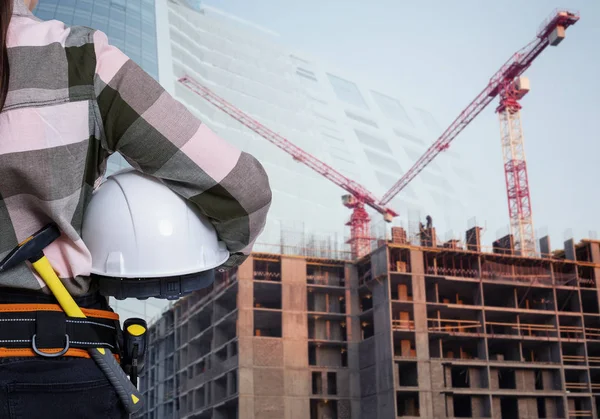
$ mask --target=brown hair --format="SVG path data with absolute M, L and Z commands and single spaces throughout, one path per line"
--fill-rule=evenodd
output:
M 0 111 L 3 109 L 8 92 L 8 88 L 10 73 L 8 57 L 7 40 L 8 27 L 12 16 L 13 0 L 0 0 L 0 46 L 1 50 L 0 55 Z

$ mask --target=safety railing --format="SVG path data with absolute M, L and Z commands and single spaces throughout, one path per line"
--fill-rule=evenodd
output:
M 565 386 L 566 390 L 571 391 L 583 392 L 588 390 L 590 386 L 586 383 L 574 382 L 565 382 Z
M 345 287 L 345 282 L 344 278 L 322 275 L 307 275 L 307 283 L 313 285 L 328 286 L 341 287 Z
M 460 333 L 481 333 L 482 329 L 481 321 L 469 320 L 441 319 L 432 318 L 428 320 L 428 330 L 431 332 Z
M 504 335 L 528 337 L 540 337 L 553 338 L 557 337 L 557 331 L 554 325 L 535 324 L 525 323 L 490 322 L 486 322 L 486 326 L 488 326 L 488 334 L 495 335 Z
M 592 414 L 593 414 L 591 410 L 570 410 L 568 413 L 570 419 L 571 418 L 592 418 Z
M 392 320 L 392 327 L 394 331 L 414 331 L 415 329 L 415 325 L 413 320 Z
M 563 363 L 570 364 L 585 364 L 585 357 L 580 355 L 562 355 Z
M 440 266 L 434 267 L 436 266 L 427 266 L 427 273 L 431 275 L 450 276 L 454 277 L 479 278 L 479 271 L 476 269 L 470 269 L 452 268 Z
M 560 326 L 559 329 L 561 338 L 566 340 L 571 339 L 583 339 L 584 337 L 584 328 L 580 326 Z

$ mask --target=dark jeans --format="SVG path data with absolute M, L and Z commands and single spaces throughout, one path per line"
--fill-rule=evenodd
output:
M 16 358 L 0 358 L 0 419 L 125 419 L 129 418 L 113 388 L 105 376 L 92 359 L 70 357 L 52 358 L 14 357 Z M 0 304 L 15 303 L 56 303 L 54 297 L 0 288 Z M 106 299 L 95 294 L 76 299 L 80 307 L 103 309 L 109 308 Z

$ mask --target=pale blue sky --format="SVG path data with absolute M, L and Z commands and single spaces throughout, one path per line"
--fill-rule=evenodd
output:
M 205 0 L 205 4 L 214 6 L 278 32 L 282 42 L 336 67 L 344 69 L 344 75 L 393 95 L 410 105 L 430 109 L 444 129 L 486 85 L 490 77 L 512 54 L 533 39 L 540 23 L 560 4 L 547 0 L 505 0 L 501 2 L 474 0 L 449 1 L 355 0 Z M 522 102 L 522 114 L 535 228 L 548 228 L 554 248 L 562 247 L 565 229 L 572 229 L 576 239 L 587 237 L 590 230 L 600 231 L 600 195 L 598 191 L 600 150 L 598 127 L 600 120 L 600 1 L 568 0 L 569 8 L 581 11 L 581 20 L 567 31 L 567 37 L 560 46 L 547 48 L 526 73 L 531 83 L 531 92 Z M 472 199 L 475 204 L 466 218 L 475 215 L 488 226 L 487 242 L 494 238 L 496 230 L 508 225 L 508 216 L 498 121 L 494 101 L 451 145 L 474 167 L 481 185 L 481 195 Z M 465 226 L 455 226 L 459 232 Z

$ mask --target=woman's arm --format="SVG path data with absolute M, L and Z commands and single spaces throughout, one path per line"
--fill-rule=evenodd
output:
M 104 132 L 100 133 L 102 146 L 110 152 L 120 152 L 133 167 L 160 179 L 170 188 L 195 204 L 213 223 L 221 240 L 225 242 L 232 255 L 224 266 L 229 267 L 237 266 L 247 258 L 257 237 L 264 228 L 272 197 L 268 177 L 262 165 L 251 155 L 241 151 L 219 137 L 169 94 L 150 76 L 118 49 L 110 45 L 104 33 L 97 31 L 92 34 L 95 52 L 95 76 L 94 84 L 98 107 Z

